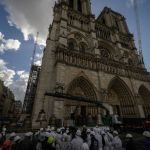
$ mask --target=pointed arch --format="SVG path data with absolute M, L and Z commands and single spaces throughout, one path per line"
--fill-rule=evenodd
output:
M 71 50 L 76 50 L 77 48 L 77 43 L 75 39 L 71 38 L 69 39 L 68 40 L 68 49 Z
M 115 49 L 107 42 L 102 41 L 98 43 L 98 46 L 100 53 L 101 56 L 104 57 L 106 56 L 110 58 L 114 56 L 115 54 Z
M 88 47 L 86 43 L 84 42 L 80 42 L 79 45 L 79 50 L 81 53 L 85 53 L 86 52 Z
M 146 117 L 150 116 L 150 91 L 143 85 L 142 84 L 139 88 L 138 93 L 140 96 L 143 103 L 143 107 L 144 111 Z
M 82 76 L 78 76 L 77 78 L 73 79 L 69 85 L 68 89 L 67 90 L 67 94 L 71 95 L 72 96 L 76 96 L 81 97 L 81 101 L 65 101 L 64 104 L 66 108 L 65 109 L 65 117 L 63 117 L 67 120 L 72 113 L 73 113 L 76 119 L 77 124 L 80 125 L 86 124 L 88 123 L 86 119 L 86 118 L 90 117 L 92 122 L 95 124 L 96 122 L 96 117 L 98 113 L 98 109 L 95 105 L 87 103 L 82 101 L 82 97 L 87 98 L 88 98 L 92 101 L 96 101 L 97 99 L 97 97 L 94 88 L 93 84 L 86 78 Z
M 117 98 L 116 107 L 115 105 L 114 108 L 115 110 L 115 106 L 117 110 L 118 109 L 120 109 L 116 111 L 120 111 L 117 113 L 121 113 L 118 115 L 121 115 L 123 117 L 135 117 L 136 113 L 135 114 L 134 104 L 133 97 L 132 93 L 127 85 L 123 80 L 118 77 L 114 77 L 116 78 L 113 78 L 110 82 L 108 86 L 108 92 L 110 93 L 109 100 L 112 101 L 113 101 L 113 96 L 112 98 L 111 91 L 113 91 L 114 92 Z
M 79 88 L 82 92 L 82 94 L 80 93 L 82 95 L 79 95 L 80 96 L 84 96 L 93 100 L 97 100 L 97 97 L 93 86 L 91 82 L 82 76 L 75 78 L 69 85 L 69 87 L 67 91 L 68 94 L 73 94 L 73 95 L 77 93 L 74 93 L 75 89 Z M 74 96 L 78 96 L 78 95 L 76 95 Z

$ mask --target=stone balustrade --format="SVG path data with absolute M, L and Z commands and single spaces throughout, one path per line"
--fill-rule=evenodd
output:
M 103 25 L 99 23 L 96 23 L 96 34 L 98 38 L 103 38 L 101 39 L 109 40 L 110 42 L 111 38 L 111 31 L 108 27 Z
M 82 28 L 80 29 L 87 31 L 89 30 L 89 26 L 88 28 L 90 20 L 89 16 L 86 16 L 82 14 L 77 11 L 73 10 L 75 11 L 69 10 L 68 11 L 68 24 L 74 26 L 78 28 Z
M 81 67 L 82 68 L 89 69 L 97 71 L 99 70 L 107 73 L 114 74 L 126 77 L 132 77 L 132 78 L 141 80 L 146 81 L 150 81 L 150 73 L 145 70 L 146 69 L 139 68 L 135 66 L 130 66 L 124 63 L 109 59 L 92 54 L 88 53 L 84 53 L 84 54 L 78 51 L 74 50 L 68 50 L 64 48 L 58 48 L 56 52 L 55 51 L 56 57 L 56 62 L 59 62 L 67 64 L 73 66 Z

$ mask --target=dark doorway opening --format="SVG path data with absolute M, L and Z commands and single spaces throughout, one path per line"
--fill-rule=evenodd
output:
M 81 0 L 78 0 L 78 11 L 82 12 L 82 5 Z

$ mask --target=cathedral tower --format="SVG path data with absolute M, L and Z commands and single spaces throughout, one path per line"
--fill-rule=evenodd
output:
M 46 47 L 44 51 L 40 76 L 38 84 L 37 91 L 32 114 L 32 127 L 34 128 L 39 127 L 37 120 L 40 110 L 44 111 L 46 115 L 46 124 L 48 124 L 48 120 L 53 116 L 57 119 L 63 121 L 65 125 L 69 122 L 71 114 L 75 112 L 75 116 L 78 120 L 79 125 L 82 122 L 86 123 L 84 118 L 92 117 L 93 123 L 96 119 L 98 112 L 105 113 L 104 111 L 99 108 L 94 107 L 93 105 L 82 101 L 70 100 L 60 97 L 50 96 L 45 93 L 60 93 L 62 92 L 66 95 L 75 96 L 87 98 L 92 101 L 100 101 L 109 110 L 110 114 L 117 114 L 124 118 L 133 118 L 144 117 L 150 115 L 150 106 L 148 102 L 148 97 L 150 97 L 150 76 L 140 60 L 134 42 L 133 36 L 129 31 L 125 17 L 109 8 L 105 7 L 101 13 L 96 19 L 92 13 L 90 0 L 59 0 L 54 7 L 54 17 L 52 25 L 50 25 L 48 37 L 46 43 Z

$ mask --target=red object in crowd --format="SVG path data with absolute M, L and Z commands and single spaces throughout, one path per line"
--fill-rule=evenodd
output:
M 1 149 L 2 148 L 8 149 L 11 148 L 12 144 L 13 144 L 11 140 L 5 140 L 5 142 L 1 145 Z
M 145 126 L 150 126 L 150 120 L 145 120 L 144 123 Z

